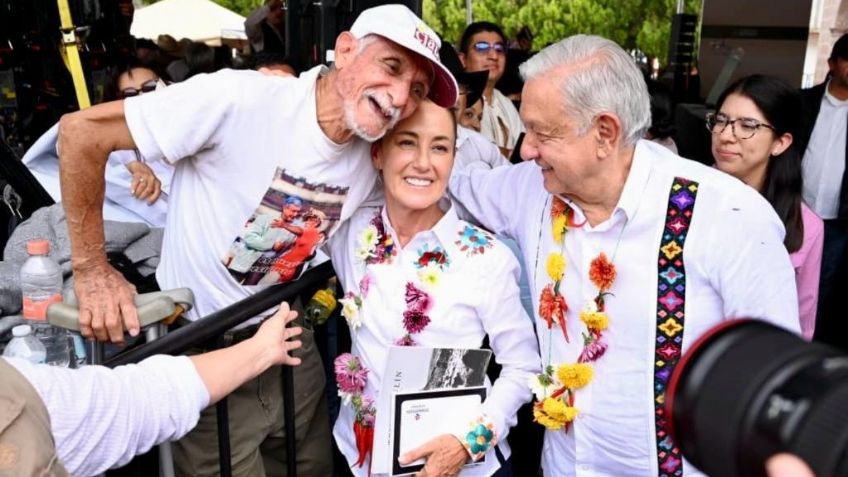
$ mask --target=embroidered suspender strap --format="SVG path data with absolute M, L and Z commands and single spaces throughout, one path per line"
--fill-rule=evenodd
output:
M 682 455 L 679 448 L 668 433 L 667 419 L 671 416 L 666 416 L 664 406 L 665 393 L 670 376 L 681 355 L 685 315 L 685 270 L 683 257 L 684 247 L 692 217 L 698 189 L 698 183 L 675 176 L 670 191 L 666 219 L 659 249 L 654 382 L 655 423 L 659 477 L 679 477 L 683 475 Z

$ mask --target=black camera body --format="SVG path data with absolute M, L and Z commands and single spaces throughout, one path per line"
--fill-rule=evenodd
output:
M 732 320 L 715 327 L 694 343 L 675 369 L 666 398 L 666 407 L 671 416 L 671 432 L 686 458 L 694 465 L 709 475 L 725 477 L 750 477 L 765 476 L 765 462 L 768 457 L 783 452 L 795 454 L 805 461 L 819 477 L 848 476 L 848 356 L 834 348 L 807 341 L 785 330 L 759 320 Z

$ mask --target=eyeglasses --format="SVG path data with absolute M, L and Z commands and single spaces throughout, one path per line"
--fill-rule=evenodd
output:
M 714 134 L 721 134 L 730 124 L 733 135 L 740 140 L 748 139 L 754 136 L 760 128 L 767 128 L 772 130 L 776 130 L 772 125 L 766 124 L 755 119 L 742 117 L 732 120 L 724 114 L 718 113 L 708 113 L 706 116 L 706 128 Z
M 140 90 L 133 87 L 123 89 L 120 93 L 122 98 L 127 98 L 136 96 L 143 93 L 148 93 L 156 90 L 159 79 L 153 79 L 146 82 L 141 85 Z
M 484 54 L 488 53 L 490 49 L 494 49 L 497 54 L 501 54 L 505 53 L 506 49 L 505 45 L 503 43 L 499 42 L 492 44 L 484 41 L 480 41 L 473 44 L 472 46 L 475 52 L 480 54 Z

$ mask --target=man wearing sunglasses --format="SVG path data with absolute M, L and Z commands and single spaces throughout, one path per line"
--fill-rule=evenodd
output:
M 460 46 L 460 58 L 467 72 L 488 71 L 488 79 L 483 94 L 484 104 L 481 125 L 481 132 L 498 146 L 505 157 L 509 157 L 520 135 L 524 130 L 519 114 L 512 102 L 494 87 L 503 75 L 506 64 L 506 50 L 507 46 L 504 33 L 498 25 L 488 22 L 475 22 L 468 26 L 461 37 Z
M 370 159 L 370 142 L 381 138 L 397 121 L 410 116 L 426 97 L 442 107 L 453 107 L 457 97 L 456 81 L 438 59 L 439 37 L 411 11 L 403 5 L 384 5 L 364 10 L 350 28 L 336 37 L 334 67 L 317 66 L 295 78 L 284 79 L 251 71 L 226 70 L 197 76 L 159 91 L 91 108 L 62 117 L 59 144 L 63 196 L 71 242 L 72 261 L 82 334 L 103 341 L 124 342 L 124 326 L 134 335 L 140 333 L 131 285 L 106 262 L 101 214 L 103 164 L 111 150 L 137 148 L 147 161 L 163 160 L 176 165 L 157 280 L 162 288 L 190 287 L 195 294 L 195 306 L 185 318 L 194 321 L 255 295 L 282 266 L 299 271 L 308 267 L 309 257 L 292 258 L 290 252 L 300 242 L 282 243 L 275 257 L 235 270 L 227 256 L 247 243 L 250 224 L 275 211 L 280 214 L 291 196 L 301 198 L 302 209 L 323 220 L 318 246 L 340 226 L 369 195 L 378 178 Z M 280 369 L 272 368 L 228 396 L 233 477 L 284 476 L 286 457 Z M 331 474 L 332 450 L 326 404 L 324 371 L 308 318 L 300 316 L 297 324 L 303 327 L 301 363 L 294 371 L 298 476 L 324 477 Z M 173 446 L 177 475 L 212 476 L 219 474 L 215 409 L 205 409 L 196 429 Z M 252 336 L 266 311 L 224 334 L 223 341 L 234 343 Z M 299 279 L 296 273 L 277 280 L 281 283 Z M 306 214 L 291 219 L 311 220 Z

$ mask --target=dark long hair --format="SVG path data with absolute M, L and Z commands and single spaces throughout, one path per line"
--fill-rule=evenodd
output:
M 790 254 L 796 252 L 802 245 L 804 232 L 801 208 L 803 183 L 802 179 L 801 154 L 794 141 L 784 152 L 769 159 L 764 182 L 761 193 L 773 207 L 784 224 L 786 231 L 784 244 Z M 789 132 L 795 139 L 799 130 L 801 103 L 798 91 L 784 80 L 773 76 L 753 75 L 739 79 L 725 90 L 719 98 L 716 108 L 718 110 L 730 94 L 738 94 L 752 100 L 765 118 L 774 128 L 774 133 L 779 136 Z
M 110 74 L 104 88 L 104 101 L 111 101 L 121 99 L 121 92 L 118 86 L 120 77 L 124 74 L 129 73 L 135 69 L 146 69 L 152 71 L 156 76 L 161 78 L 160 72 L 153 66 L 145 63 L 134 56 L 122 56 L 115 59 L 111 69 Z

